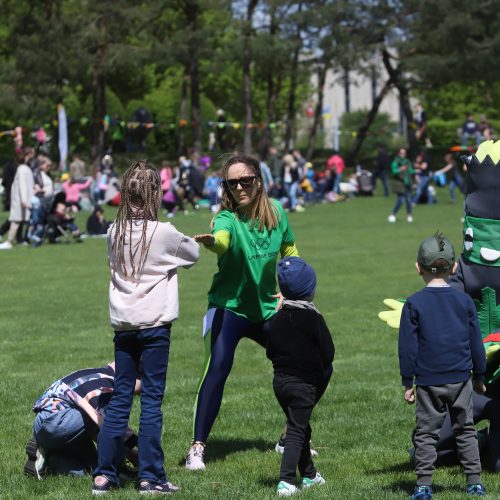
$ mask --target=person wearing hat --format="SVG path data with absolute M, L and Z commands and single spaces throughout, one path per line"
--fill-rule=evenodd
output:
M 284 448 L 277 491 L 278 496 L 288 496 L 296 493 L 300 490 L 295 486 L 297 467 L 301 477 L 300 484 L 302 488 L 325 484 L 324 478 L 317 472 L 312 459 L 310 445 L 311 432 L 310 419 L 312 412 L 326 389 L 333 370 L 332 366 L 335 350 L 331 335 L 323 317 L 312 302 L 316 286 L 316 274 L 313 268 L 300 257 L 291 256 L 281 259 L 277 266 L 278 285 L 283 298 L 282 307 L 271 319 L 266 348 L 267 357 L 272 361 L 274 371 L 273 386 L 276 397 L 287 418 L 287 431 L 284 440 Z
M 408 404 L 416 403 L 416 427 L 414 436 L 417 483 L 412 498 L 416 500 L 430 500 L 432 496 L 432 477 L 437 456 L 436 447 L 439 437 L 439 433 L 449 409 L 461 462 L 467 479 L 466 492 L 473 495 L 485 495 L 485 489 L 480 480 L 481 468 L 478 445 L 473 420 L 472 389 L 481 394 L 485 392 L 484 379 L 486 367 L 486 359 L 475 306 L 469 295 L 448 285 L 449 278 L 456 270 L 455 253 L 452 243 L 440 233 L 436 234 L 420 243 L 416 265 L 417 271 L 427 286 L 409 297 L 403 307 L 400 325 L 398 346 L 401 378 L 405 388 L 404 399 Z

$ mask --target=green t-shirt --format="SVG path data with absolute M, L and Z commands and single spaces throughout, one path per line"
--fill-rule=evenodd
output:
M 208 293 L 209 307 L 219 307 L 228 309 L 252 322 L 260 322 L 269 318 L 275 313 L 276 299 L 272 297 L 276 292 L 276 265 L 282 243 L 289 244 L 294 243 L 294 234 L 289 226 L 286 214 L 280 202 L 272 201 L 278 211 L 278 226 L 270 232 L 266 229 L 259 231 L 257 223 L 252 226 L 252 221 L 240 219 L 232 212 L 228 210 L 221 211 L 215 218 L 212 234 L 222 230 L 229 232 L 231 236 L 229 248 L 224 254 L 218 256 L 218 271 L 214 276 L 211 288 Z

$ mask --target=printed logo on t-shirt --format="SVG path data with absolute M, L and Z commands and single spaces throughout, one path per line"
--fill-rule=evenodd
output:
M 255 240 L 251 240 L 251 245 L 257 249 L 258 250 L 262 250 L 260 249 L 266 250 L 268 249 L 271 243 L 271 239 L 268 235 L 267 237 L 263 238 L 260 237 Z

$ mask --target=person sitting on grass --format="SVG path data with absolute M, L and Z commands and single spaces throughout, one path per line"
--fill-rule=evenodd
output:
M 33 410 L 36 414 L 33 429 L 33 435 L 26 444 L 27 461 L 24 467 L 25 474 L 41 480 L 46 474 L 68 474 L 78 476 L 90 473 L 97 462 L 97 453 L 94 443 L 102 423 L 104 415 L 114 389 L 115 363 L 112 362 L 103 367 L 82 369 L 65 376 L 53 383 L 34 403 Z M 137 437 L 130 428 L 125 438 L 126 457 L 135 465 L 137 461 Z M 141 380 L 137 379 L 135 385 L 135 395 L 140 392 Z
M 333 370 L 332 366 L 335 350 L 331 335 L 323 317 L 312 303 L 316 286 L 316 275 L 314 269 L 301 258 L 292 256 L 281 260 L 277 265 L 278 283 L 283 299 L 282 307 L 271 319 L 266 348 L 267 357 L 272 361 L 274 370 L 273 388 L 277 399 L 287 418 L 287 431 L 284 440 L 284 448 L 277 491 L 278 496 L 289 496 L 300 491 L 295 485 L 297 467 L 301 476 L 301 488 L 307 488 L 325 484 L 325 480 L 316 470 L 312 459 L 310 445 L 311 431 L 310 420 L 311 414 L 327 387 Z
M 416 427 L 414 436 L 417 483 L 411 498 L 415 500 L 430 500 L 432 496 L 432 478 L 437 455 L 436 448 L 441 428 L 449 409 L 461 462 L 467 479 L 466 492 L 471 495 L 483 496 L 487 493 L 480 481 L 481 467 L 478 444 L 473 420 L 472 391 L 483 394 L 486 390 L 484 382 L 486 359 L 475 306 L 469 295 L 448 285 L 449 276 L 456 271 L 455 252 L 450 241 L 437 232 L 434 236 L 423 241 L 419 246 L 416 268 L 426 284 L 425 288 L 409 297 L 403 306 L 399 334 L 399 349 L 400 371 L 405 392 L 404 399 L 410 404 L 416 403 Z M 413 386 L 415 381 L 416 393 Z
M 81 234 L 80 230 L 74 221 L 74 217 L 67 212 L 71 210 L 62 202 L 55 202 L 54 209 L 47 219 L 48 228 L 47 229 L 48 238 L 50 243 L 57 243 L 61 241 L 61 238 L 68 238 L 68 232 L 70 232 L 74 241 L 79 242 L 83 241 L 80 238 Z

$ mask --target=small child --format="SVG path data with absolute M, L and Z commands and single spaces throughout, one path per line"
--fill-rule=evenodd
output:
M 472 409 L 472 389 L 481 394 L 486 390 L 483 382 L 486 366 L 485 352 L 474 303 L 468 294 L 448 286 L 448 277 L 456 271 L 454 248 L 449 240 L 438 232 L 433 236 L 423 241 L 419 247 L 416 265 L 417 271 L 426 284 L 425 288 L 409 297 L 403 307 L 399 335 L 399 350 L 400 370 L 405 391 L 404 398 L 410 405 L 416 401 L 416 427 L 414 436 L 417 483 L 412 500 L 430 500 L 432 496 L 432 478 L 436 456 L 436 446 L 448 407 L 456 439 L 459 456 L 467 479 L 466 493 L 481 496 L 487 493 L 480 481 L 481 466 Z M 413 386 L 415 378 L 416 398 Z
M 94 472 L 92 493 L 96 495 L 107 493 L 119 484 L 117 470 L 123 455 L 124 440 L 132 404 L 134 387 L 140 359 L 143 367 L 138 449 L 138 488 L 140 494 L 169 494 L 179 489 L 167 480 L 163 465 L 164 457 L 161 445 L 162 415 L 161 407 L 164 394 L 169 353 L 171 324 L 178 318 L 178 299 L 177 267 L 190 268 L 199 258 L 199 247 L 195 241 L 179 232 L 171 224 L 158 221 L 162 192 L 159 172 L 146 160 L 135 161 L 125 173 L 121 187 L 121 203 L 115 220 L 108 233 L 108 250 L 111 275 L 109 294 L 111 324 L 115 332 L 115 388 L 98 439 L 98 465 Z
M 310 418 L 313 410 L 326 389 L 333 370 L 332 366 L 335 350 L 332 338 L 324 319 L 312 302 L 316 286 L 316 275 L 314 269 L 299 257 L 285 257 L 277 265 L 278 283 L 283 299 L 282 307 L 271 320 L 267 346 L 267 357 L 272 361 L 274 370 L 273 388 L 277 399 L 287 418 L 287 429 L 277 491 L 278 496 L 288 496 L 300 492 L 295 485 L 297 466 L 301 477 L 302 488 L 325 484 L 324 478 L 316 471 L 311 455 L 310 443 L 311 435 Z

